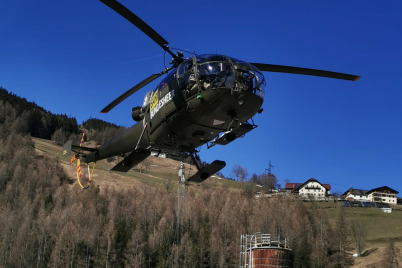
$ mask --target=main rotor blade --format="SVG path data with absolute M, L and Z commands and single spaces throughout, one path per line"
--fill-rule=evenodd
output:
M 250 63 L 253 65 L 261 71 L 277 72 L 286 73 L 298 74 L 325 77 L 339 79 L 354 81 L 357 81 L 360 77 L 360 76 L 342 73 L 329 71 L 298 67 L 279 65 L 272 64 L 256 63 Z
M 178 58 L 168 47 L 168 42 L 160 35 L 146 23 L 132 12 L 116 0 L 99 0 L 125 18 L 135 26 L 145 33 L 147 35 L 155 42 L 171 55 L 176 61 Z
M 113 101 L 100 112 L 102 113 L 106 113 L 108 112 L 124 100 L 131 95 L 160 76 L 166 72 L 164 70 L 164 72 L 157 74 L 153 74 L 133 87 L 117 98 Z

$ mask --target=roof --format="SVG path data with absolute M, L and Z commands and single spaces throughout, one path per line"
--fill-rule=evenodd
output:
M 322 186 L 324 186 L 327 190 L 331 190 L 331 185 L 327 184 L 322 184 Z
M 311 178 L 304 183 L 287 183 L 286 182 L 285 189 L 290 189 L 295 190 L 293 189 L 298 189 L 310 182 L 316 182 L 318 183 L 328 190 L 328 191 L 331 190 L 331 185 L 327 184 L 321 184 L 320 182 L 313 178 Z
M 296 189 L 301 185 L 303 184 L 301 183 L 286 183 L 285 188 L 286 189 L 290 189 L 294 190 L 292 189 Z
M 348 194 L 357 195 L 367 195 L 365 194 L 369 191 L 368 190 L 356 189 L 351 188 L 347 190 L 343 195 L 347 196 Z
M 332 187 L 328 184 L 322 184 L 317 180 L 313 178 L 311 178 L 304 183 L 297 188 L 300 188 L 309 183 L 310 182 L 316 182 L 318 183 L 328 190 L 332 189 L 330 188 Z
M 383 186 L 381 187 L 375 188 L 371 190 L 354 189 L 352 188 L 348 189 L 343 195 L 345 195 L 345 196 L 349 194 L 356 195 L 368 195 L 373 192 L 388 192 L 396 194 L 400 193 L 399 192 L 390 188 L 391 187 Z
M 386 192 L 391 193 L 398 194 L 399 192 L 386 186 L 382 186 L 382 187 L 375 188 L 371 190 L 366 193 L 367 195 L 373 192 Z

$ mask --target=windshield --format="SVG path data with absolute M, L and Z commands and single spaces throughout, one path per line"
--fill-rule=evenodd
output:
M 198 76 L 199 74 L 199 79 L 205 89 L 223 87 L 230 88 L 237 92 L 245 91 L 249 91 L 263 98 L 265 93 L 265 79 L 261 72 L 252 65 L 240 60 L 221 55 L 201 55 L 196 57 Z
M 252 65 L 246 62 L 239 60 L 235 58 L 231 58 L 235 66 L 236 78 L 236 87 L 240 90 L 242 89 L 247 90 L 251 90 L 255 94 L 264 99 L 265 93 L 265 85 L 266 87 L 265 79 L 262 73 L 256 68 Z
M 197 56 L 197 69 L 200 81 L 205 89 L 212 88 L 216 88 L 223 87 L 230 88 L 234 87 L 235 83 L 235 79 L 234 70 L 231 63 L 230 59 L 228 57 L 219 55 L 205 55 L 203 56 Z

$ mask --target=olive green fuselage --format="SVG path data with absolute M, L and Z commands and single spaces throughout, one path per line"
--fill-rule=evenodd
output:
M 159 151 L 169 155 L 191 154 L 200 146 L 215 139 L 220 134 L 237 128 L 257 113 L 260 109 L 263 102 L 264 78 L 257 70 L 243 62 L 236 62 L 229 57 L 217 55 L 189 59 L 170 72 L 154 91 L 149 92 L 146 96 L 142 107 L 136 107 L 138 112 L 134 118 L 139 121 L 138 123 L 112 139 L 99 148 L 97 152 L 92 153 L 86 156 L 86 162 L 91 162 L 117 155 L 122 155 L 140 149 Z

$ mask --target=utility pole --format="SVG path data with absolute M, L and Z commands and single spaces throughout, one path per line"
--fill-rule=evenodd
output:
M 268 175 L 272 175 L 272 172 L 271 171 L 274 166 L 271 164 L 271 161 L 269 161 L 268 169 L 264 169 L 268 172 Z

